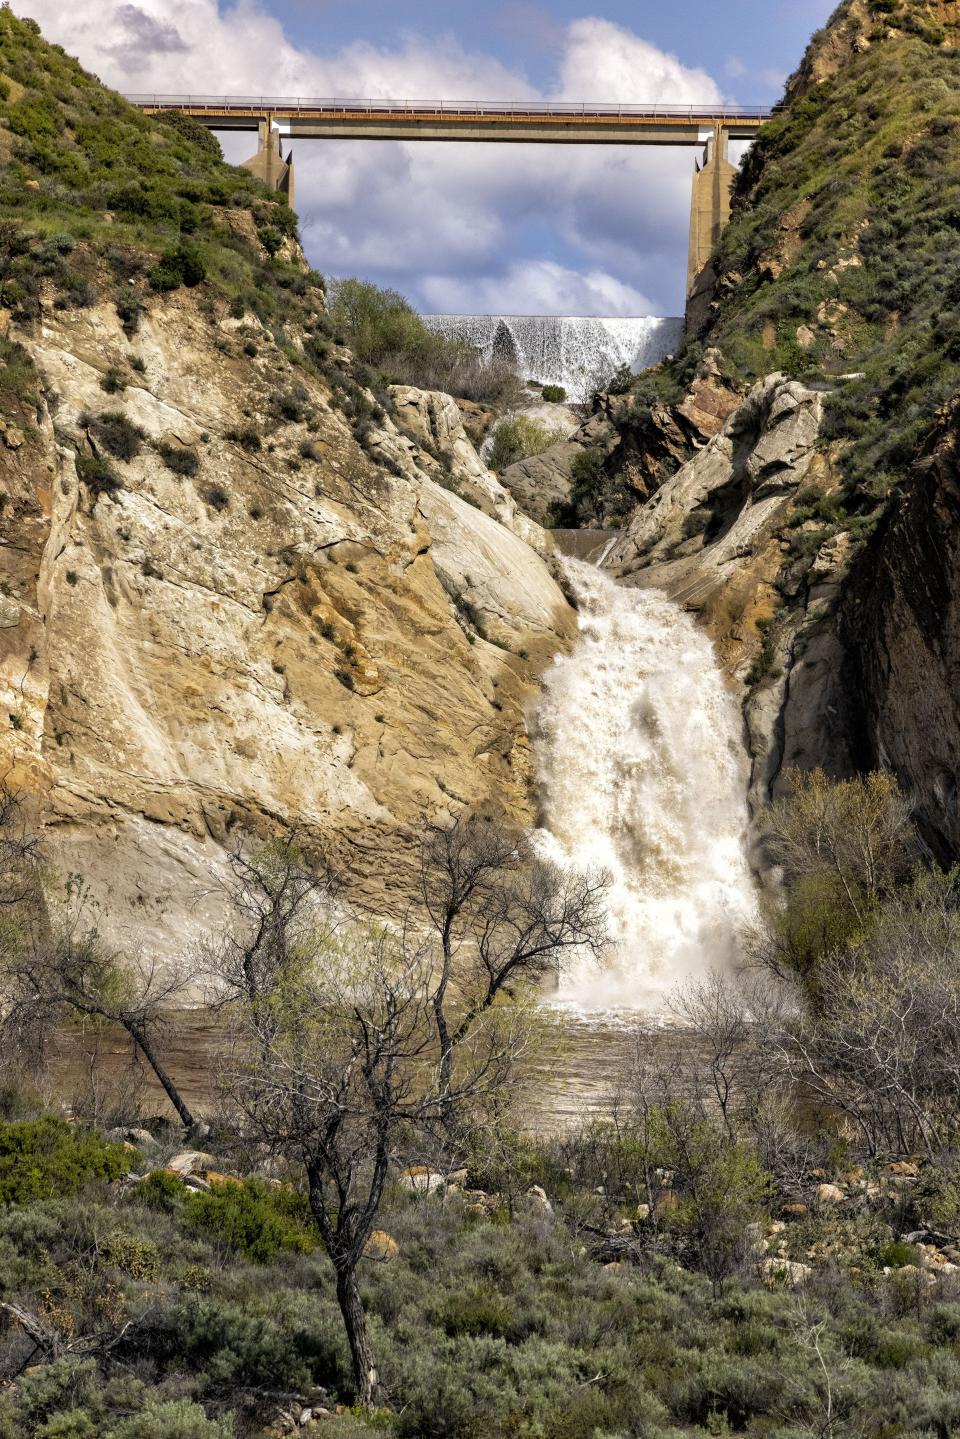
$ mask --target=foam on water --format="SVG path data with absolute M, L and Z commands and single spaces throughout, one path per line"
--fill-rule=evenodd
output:
M 675 318 L 606 318 L 545 316 L 423 315 L 427 328 L 475 346 L 487 362 L 500 356 L 515 364 L 522 378 L 541 384 L 562 385 L 574 401 L 587 398 L 594 388 L 624 364 L 638 372 L 663 360 L 680 346 L 684 320 Z
M 614 950 L 602 968 L 584 959 L 565 976 L 556 1001 L 585 1013 L 629 1009 L 662 1010 L 668 993 L 684 978 L 731 964 L 740 932 L 756 915 L 755 891 L 746 855 L 746 765 L 740 714 L 726 688 L 711 643 L 686 612 L 660 592 L 620 587 L 596 567 L 569 558 L 563 563 L 579 601 L 579 641 L 572 652 L 557 659 L 547 673 L 536 719 L 536 760 L 543 814 L 539 843 L 546 854 L 566 867 L 607 869 L 613 880 L 608 902 Z

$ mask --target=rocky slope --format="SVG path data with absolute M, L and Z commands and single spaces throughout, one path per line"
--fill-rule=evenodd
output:
M 956 796 L 960 722 L 957 710 L 957 517 L 953 473 L 960 350 L 958 346 L 960 249 L 960 5 L 846 0 L 814 42 L 788 89 L 784 109 L 765 129 L 742 166 L 733 217 L 691 308 L 686 347 L 675 361 L 638 379 L 629 395 L 600 397 L 592 424 L 602 424 L 601 471 L 592 493 L 580 497 L 583 524 L 624 514 L 623 497 L 633 495 L 622 538 L 609 559 L 628 583 L 662 585 L 704 615 L 733 681 L 741 685 L 754 766 L 753 799 L 766 799 L 788 764 L 823 765 L 837 774 L 879 764 L 891 767 L 915 799 L 926 839 L 943 858 L 960 854 L 960 817 Z
M 32 798 L 55 865 L 88 879 L 107 927 L 160 952 L 180 952 L 216 917 L 216 879 L 237 837 L 296 825 L 303 843 L 345 875 L 352 897 L 388 914 L 423 818 L 463 805 L 493 805 L 519 821 L 530 819 L 530 757 L 525 723 L 540 671 L 575 631 L 574 616 L 552 574 L 551 544 L 480 461 L 450 397 L 385 384 L 358 364 L 324 312 L 321 278 L 306 269 L 286 202 L 228 165 L 198 126 L 147 121 L 5 9 L 0 24 L 0 777 Z
M 389 908 L 387 851 L 402 851 L 422 815 L 493 799 L 516 817 L 527 816 L 529 759 L 524 718 L 536 673 L 572 632 L 572 613 L 539 553 L 545 539 L 528 520 L 513 521 L 511 502 L 480 464 L 447 397 L 402 393 L 362 448 L 323 385 L 297 376 L 299 420 L 277 419 L 276 400 L 293 367 L 253 318 L 209 320 L 185 294 L 157 304 L 130 343 L 111 307 L 49 311 L 25 344 L 42 378 L 36 441 L 3 451 L 2 713 L 0 767 L 38 796 L 56 860 L 90 877 L 108 915 L 124 915 L 172 948 L 210 917 L 205 896 L 233 832 L 292 822 L 378 908 Z M 140 432 L 136 456 L 112 463 L 120 485 L 99 495 L 83 477 L 83 461 L 100 452 L 104 416 L 121 415 Z M 165 462 L 162 446 L 197 457 L 196 475 L 177 475 Z M 130 377 L 122 392 L 108 397 L 100 386 L 111 363 Z M 439 415 L 430 446 L 439 459 L 417 445 L 417 425 Z M 253 335 L 259 348 L 254 362 L 235 343 Z M 394 458 L 393 473 L 374 460 L 377 451 Z

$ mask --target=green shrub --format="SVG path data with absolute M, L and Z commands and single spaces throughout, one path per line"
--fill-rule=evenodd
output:
M 79 455 L 76 460 L 77 477 L 96 498 L 102 495 L 114 496 L 123 489 L 123 482 L 113 466 L 103 457 Z
M 316 1246 L 308 1205 L 304 1197 L 296 1192 L 272 1188 L 253 1180 L 241 1183 L 218 1184 L 211 1192 L 189 1196 L 184 1208 L 184 1227 L 189 1232 L 223 1244 L 254 1263 L 269 1263 L 283 1250 L 307 1254 Z
M 564 403 L 567 397 L 567 393 L 564 387 L 557 385 L 544 385 L 541 392 L 543 400 L 550 403 Z
M 114 1425 L 104 1433 L 104 1439 L 233 1439 L 235 1431 L 232 1415 L 216 1420 L 208 1419 L 202 1407 L 188 1399 L 164 1400 L 151 1396 L 139 1413 Z
M 130 421 L 121 412 L 111 411 L 94 417 L 84 416 L 81 420 L 99 443 L 115 458 L 127 462 L 141 453 L 142 441 L 146 438 L 144 430 Z
M 200 469 L 200 460 L 195 450 L 188 447 L 172 444 L 168 442 L 161 442 L 157 447 L 157 451 L 166 467 L 172 472 L 180 476 L 191 477 L 196 475 Z
M 130 1160 L 129 1151 L 118 1145 L 107 1143 L 96 1133 L 71 1126 L 56 1118 L 47 1117 L 37 1120 L 0 1124 L 0 1204 L 25 1204 L 33 1201 L 76 1194 L 91 1180 L 112 1181 L 128 1171 Z
M 141 1181 L 133 1192 L 133 1197 L 138 1204 L 169 1214 L 179 1210 L 183 1203 L 187 1192 L 179 1177 L 164 1170 L 154 1170 Z
M 525 415 L 518 415 L 502 421 L 495 430 L 489 458 L 490 467 L 499 473 L 515 463 L 543 452 L 564 439 L 564 432 L 560 429 L 543 425 Z
M 128 294 L 120 294 L 115 301 L 116 310 L 126 335 L 129 339 L 138 331 L 143 311 L 143 306 L 135 296 Z
M 169 292 L 182 286 L 194 287 L 203 281 L 206 275 L 206 267 L 203 259 L 196 247 L 184 242 L 165 250 L 157 265 L 151 270 L 148 278 L 152 288 L 159 292 Z

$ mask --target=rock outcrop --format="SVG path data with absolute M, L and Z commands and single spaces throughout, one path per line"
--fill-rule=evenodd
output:
M 185 290 L 153 306 L 131 342 L 111 306 L 44 310 L 40 327 L 20 337 L 42 376 L 36 428 L 22 446 L 9 431 L 0 449 L 4 581 L 0 590 L 0 772 L 36 796 L 54 860 L 87 876 L 110 923 L 161 952 L 180 952 L 216 918 L 215 882 L 227 847 L 244 830 L 262 833 L 295 822 L 306 844 L 347 875 L 354 896 L 383 914 L 396 907 L 412 833 L 425 814 L 492 801 L 519 821 L 529 819 L 530 758 L 524 719 L 539 672 L 574 633 L 574 618 L 544 559 L 550 545 L 479 462 L 447 397 L 398 391 L 395 415 L 358 437 L 325 384 L 296 368 L 256 321 L 218 318 Z M 114 458 L 103 444 L 105 414 L 123 416 L 128 458 Z
M 943 418 L 938 433 L 909 480 L 904 500 L 855 565 L 840 611 L 840 632 L 847 660 L 845 686 L 855 717 L 853 730 L 860 766 L 893 769 L 913 801 L 926 839 L 941 861 L 950 862 L 960 853 L 960 550 L 960 405 L 954 404 Z
M 758 383 L 713 439 L 661 487 L 639 511 L 603 561 L 627 583 L 657 587 L 703 618 L 726 672 L 744 685 L 746 727 L 752 762 L 751 799 L 756 806 L 768 801 L 785 766 L 827 763 L 844 773 L 851 765 L 840 686 L 841 653 L 836 628 L 838 582 L 847 555 L 843 543 L 826 542 L 809 566 L 791 563 L 791 549 L 805 522 L 793 524 L 806 495 L 820 496 L 836 482 L 820 444 L 825 395 L 779 373 Z

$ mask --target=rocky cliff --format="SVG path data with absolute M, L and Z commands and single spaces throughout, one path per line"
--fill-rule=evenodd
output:
M 419 819 L 452 806 L 493 800 L 517 817 L 528 817 L 529 757 L 524 717 L 537 672 L 572 632 L 572 615 L 542 556 L 544 537 L 525 519 L 513 531 L 511 502 L 479 463 L 447 397 L 403 393 L 362 447 L 323 385 L 297 375 L 297 419 L 283 419 L 274 402 L 295 371 L 256 320 L 209 319 L 185 294 L 157 304 L 130 343 L 113 309 L 45 310 L 36 334 L 22 337 L 41 377 L 36 436 L 22 445 L 9 429 L 3 455 L 2 713 L 0 765 L 38 796 L 57 861 L 90 877 L 108 915 L 126 914 L 173 945 L 205 917 L 204 895 L 233 831 L 290 823 L 382 908 L 386 851 L 402 851 Z M 98 488 L 91 467 L 118 428 L 118 416 L 132 428 L 131 458 L 111 461 L 111 488 Z M 447 425 L 426 452 L 412 423 L 440 413 Z M 107 397 L 101 385 L 111 365 L 130 377 L 121 393 Z M 245 339 L 256 338 L 258 359 L 226 356 Z M 389 470 L 373 456 L 394 456 Z
M 960 726 L 957 710 L 957 621 L 956 397 L 960 390 L 960 220 L 960 7 L 953 3 L 845 2 L 814 42 L 789 85 L 783 110 L 763 129 L 738 178 L 732 218 L 690 311 L 686 346 L 676 360 L 639 378 L 627 395 L 598 397 L 593 418 L 599 464 L 593 489 L 576 497 L 581 523 L 624 522 L 622 537 L 609 558 L 626 582 L 662 586 L 702 615 L 741 694 L 754 762 L 753 796 L 759 804 L 775 789 L 785 765 L 823 765 L 837 774 L 878 764 L 891 767 L 914 798 L 931 846 L 944 858 L 960 853 L 956 792 Z
M 387 913 L 423 818 L 463 805 L 492 804 L 518 820 L 530 819 L 530 761 L 525 721 L 540 671 L 573 634 L 575 618 L 551 572 L 550 542 L 481 463 L 448 396 L 388 387 L 357 364 L 324 315 L 321 279 L 309 272 L 295 241 L 295 217 L 249 176 L 223 165 L 204 132 L 148 122 L 6 10 L 0 19 L 0 610 L 0 776 L 33 797 L 55 864 L 89 880 L 108 926 L 172 953 L 212 920 L 224 851 L 240 834 L 296 825 L 303 843 L 345 875 L 353 896 Z

